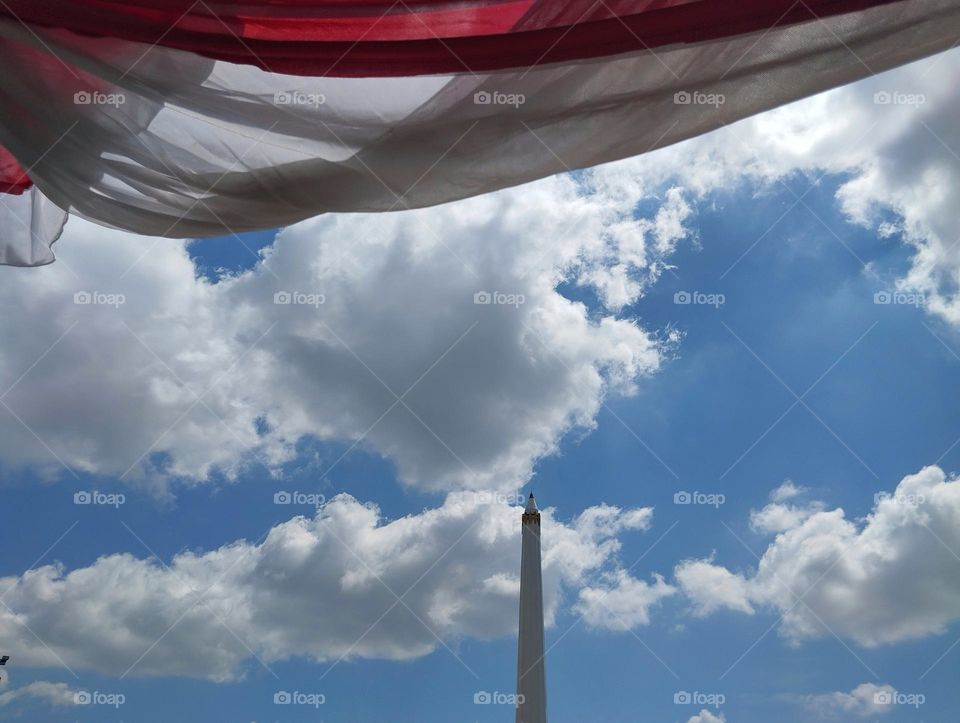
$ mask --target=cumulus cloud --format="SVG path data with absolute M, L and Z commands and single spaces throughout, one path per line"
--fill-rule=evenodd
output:
M 715 714 L 704 708 L 700 713 L 691 717 L 686 723 L 726 723 L 726 717 L 721 713 Z
M 753 573 L 735 573 L 709 560 L 686 561 L 675 570 L 678 586 L 693 604 L 694 613 L 707 614 L 724 608 L 750 614 L 758 607 L 769 607 L 782 614 L 781 632 L 792 642 L 835 634 L 869 647 L 939 634 L 960 615 L 960 581 L 956 551 L 960 550 L 960 481 L 933 465 L 903 479 L 892 493 L 880 494 L 871 513 L 862 521 L 848 520 L 843 509 L 821 510 L 797 517 L 773 539 Z
M 770 534 L 784 531 L 795 527 L 815 513 L 821 511 L 824 507 L 822 503 L 815 501 L 800 505 L 787 502 L 804 494 L 805 490 L 788 481 L 769 494 L 771 503 L 759 510 L 751 510 L 750 519 L 750 526 L 753 531 L 762 534 Z
M 805 492 L 804 488 L 797 485 L 790 480 L 787 480 L 770 494 L 770 501 L 777 503 L 782 503 L 788 500 L 796 498 Z
M 777 188 L 785 178 L 801 172 L 814 182 L 827 173 L 844 177 L 835 199 L 850 222 L 875 231 L 879 245 L 894 235 L 912 251 L 910 270 L 898 278 L 899 269 L 870 268 L 889 288 L 922 294 L 930 312 L 956 326 L 960 324 L 960 246 L 957 242 L 956 210 L 960 205 L 960 126 L 954 121 L 960 111 L 960 87 L 954 82 L 960 63 L 960 50 L 955 50 L 753 117 L 717 132 L 616 165 L 610 172 L 634 176 L 639 185 L 658 178 L 672 178 L 677 187 L 688 193 L 688 203 L 714 191 L 735 188 L 745 180 L 752 189 Z M 802 211 L 805 200 L 796 201 Z
M 29 684 L 5 691 L 0 693 L 0 708 L 25 704 L 29 702 L 59 707 L 74 705 L 75 701 L 75 695 L 80 691 L 70 688 L 67 684 L 60 682 L 36 681 Z
M 632 394 L 637 379 L 657 371 L 666 340 L 617 314 L 659 277 L 691 211 L 679 190 L 667 190 L 653 219 L 634 219 L 634 209 L 655 190 L 603 169 L 579 178 L 558 177 L 508 191 L 437 208 L 377 215 L 327 215 L 284 229 L 253 270 L 212 283 L 197 275 L 185 242 L 140 238 L 72 219 L 58 249 L 59 263 L 40 269 L 0 269 L 0 303 L 11 312 L 0 317 L 0 332 L 8 342 L 0 359 L 0 456 L 8 466 L 35 465 L 51 476 L 69 469 L 157 484 L 168 478 L 203 479 L 215 471 L 233 477 L 247 464 L 282 465 L 305 435 L 354 445 L 392 460 L 403 482 L 433 489 L 513 489 L 528 478 L 537 459 L 554 452 L 566 432 L 590 429 L 607 394 Z M 594 288 L 604 304 L 591 310 L 556 291 L 563 281 Z
M 489 639 L 515 635 L 519 587 L 519 509 L 488 494 L 451 492 L 442 507 L 387 522 L 375 507 L 343 494 L 326 503 L 313 518 L 296 517 L 271 529 L 262 543 L 238 541 L 208 552 L 183 552 L 168 564 L 120 553 L 102 557 L 87 567 L 70 570 L 50 564 L 16 577 L 0 578 L 6 606 L 0 614 L 0 636 L 21 665 L 56 666 L 61 660 L 74 669 L 94 669 L 108 674 L 183 675 L 223 681 L 241 677 L 254 656 L 268 664 L 297 655 L 323 662 L 357 658 L 412 659 L 461 638 Z M 652 510 L 592 506 L 568 524 L 557 521 L 549 508 L 543 512 L 543 576 L 546 625 L 551 625 L 564 599 L 616 564 L 620 533 L 649 527 Z M 46 645 L 37 646 L 34 632 Z
M 698 617 L 705 617 L 721 609 L 728 609 L 751 614 L 755 611 L 750 603 L 748 583 L 744 578 L 721 567 L 714 565 L 711 560 L 687 560 L 678 565 L 675 571 L 676 581 L 692 605 L 692 613 Z
M 836 692 L 807 696 L 804 700 L 804 705 L 816 715 L 823 718 L 848 719 L 851 715 L 863 718 L 890 713 L 893 709 L 893 701 L 897 691 L 891 685 L 879 685 L 872 683 L 863 683 L 849 692 Z
M 750 614 L 755 612 L 750 581 L 744 576 L 717 565 L 710 558 L 684 560 L 674 570 L 675 584 L 668 584 L 661 575 L 654 575 L 651 582 L 639 580 L 623 569 L 612 571 L 604 581 L 581 590 L 577 608 L 591 627 L 613 630 L 627 630 L 649 624 L 651 611 L 663 600 L 682 590 L 694 617 L 705 617 L 724 609 Z M 796 527 L 809 517 L 824 509 L 823 503 L 815 501 L 804 504 L 792 504 L 788 502 L 806 494 L 805 489 L 787 481 L 770 493 L 771 502 L 760 510 L 751 511 L 750 524 L 753 531 L 765 534 L 780 532 Z
M 636 579 L 625 570 L 618 570 L 610 575 L 610 579 L 604 584 L 584 588 L 580 593 L 579 599 L 576 609 L 582 615 L 585 622 L 591 627 L 612 630 L 629 630 L 639 626 L 649 625 L 650 619 L 650 611 L 662 600 L 676 593 L 676 589 L 665 582 L 662 576 L 654 575 L 653 581 L 649 583 Z

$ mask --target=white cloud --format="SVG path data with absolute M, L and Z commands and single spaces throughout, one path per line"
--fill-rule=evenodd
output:
M 770 494 L 771 501 L 777 503 L 781 503 L 799 496 L 805 492 L 804 488 L 797 485 L 789 480 L 787 480 Z
M 766 534 L 783 532 L 796 526 L 815 513 L 822 509 L 822 505 L 817 503 L 801 506 L 773 503 L 767 505 L 759 511 L 755 510 L 751 511 L 750 526 L 756 532 Z
M 687 723 L 726 723 L 726 718 L 722 713 L 715 714 L 706 709 L 702 709 L 700 713 L 691 717 Z
M 807 696 L 803 701 L 807 708 L 820 717 L 844 719 L 854 716 L 864 718 L 888 713 L 893 710 L 893 702 L 896 691 L 892 686 L 863 683 L 849 692 L 836 692 Z
M 28 702 L 34 702 L 59 707 L 74 705 L 75 701 L 75 695 L 80 691 L 70 688 L 67 684 L 59 682 L 55 683 L 46 681 L 36 681 L 31 683 L 0 693 L 0 708 Z
M 94 669 L 110 674 L 172 674 L 228 681 L 244 673 L 254 654 L 267 664 L 296 655 L 329 662 L 344 658 L 411 659 L 463 638 L 489 639 L 517 634 L 520 509 L 471 492 L 450 493 L 443 506 L 386 523 L 376 508 L 344 495 L 332 499 L 314 519 L 296 518 L 272 528 L 260 545 L 241 540 L 208 552 L 183 552 L 168 567 L 124 553 L 102 557 L 87 567 L 70 570 L 49 564 L 14 578 L 0 578 L 6 607 L 0 613 L 0 637 L 21 665 L 58 666 L 58 657 L 74 669 Z M 552 625 L 566 589 L 573 593 L 616 563 L 620 533 L 649 527 L 652 510 L 622 510 L 602 505 L 588 509 L 570 523 L 560 524 L 549 509 L 543 512 L 543 576 L 546 623 Z M 46 645 L 37 646 L 34 632 Z
M 778 533 L 795 527 L 817 512 L 822 511 L 824 507 L 822 503 L 815 501 L 803 505 L 791 504 L 786 502 L 804 495 L 807 490 L 787 481 L 770 494 L 771 503 L 759 510 L 751 510 L 750 517 L 750 525 L 752 530 L 761 534 Z
M 63 473 L 57 458 L 76 470 L 158 484 L 168 477 L 203 479 L 214 469 L 231 476 L 255 458 L 273 468 L 291 458 L 295 443 L 306 435 L 352 444 L 392 460 L 404 482 L 434 489 L 513 489 L 528 478 L 535 461 L 554 452 L 567 431 L 590 429 L 607 394 L 632 394 L 637 379 L 658 370 L 663 342 L 616 312 L 657 279 L 691 212 L 679 190 L 668 191 L 654 220 L 633 220 L 633 209 L 651 192 L 602 168 L 581 183 L 565 176 L 450 205 L 410 212 L 323 216 L 283 230 L 261 264 L 248 273 L 213 284 L 197 277 L 183 242 L 135 237 L 72 219 L 58 248 L 59 262 L 42 270 L 2 269 L 0 333 L 7 341 L 0 363 L 6 409 L 0 407 L 0 456 L 8 466 L 39 465 L 48 476 Z M 594 286 L 608 307 L 591 310 L 558 294 L 562 280 Z M 510 294 L 510 304 L 475 305 L 475 293 Z M 306 304 L 274 304 L 275 293 L 300 292 Z M 102 304 L 74 305 L 74 294 L 100 292 Z
M 666 583 L 661 576 L 655 575 L 651 584 L 634 578 L 625 570 L 616 570 L 603 584 L 585 588 L 581 591 L 576 609 L 588 625 L 595 628 L 624 631 L 650 624 L 650 610 L 664 599 L 676 593 L 676 588 Z
M 685 225 L 693 211 L 680 188 L 671 188 L 666 193 L 653 220 L 624 218 L 610 224 L 607 233 L 609 244 L 605 254 L 605 263 L 589 263 L 578 268 L 577 280 L 581 285 L 595 287 L 607 308 L 619 309 L 633 302 L 640 297 L 649 283 L 655 280 L 666 267 L 663 260 L 690 231 Z M 624 189 L 615 187 L 616 182 L 626 180 L 614 173 L 613 182 L 605 184 L 599 192 L 614 198 L 621 197 Z M 597 170 L 596 174 L 601 177 L 610 171 L 609 167 Z M 627 196 L 627 203 L 636 202 L 637 196 Z M 638 276 L 637 270 L 646 270 L 646 275 Z
M 960 325 L 960 247 L 955 220 L 960 201 L 960 126 L 954 120 L 960 112 L 960 87 L 954 80 L 960 66 L 960 50 L 955 50 L 750 118 L 717 132 L 615 165 L 610 172 L 634 176 L 640 186 L 656 179 L 670 178 L 693 198 L 713 191 L 736 188 L 743 179 L 755 188 L 772 187 L 780 190 L 779 181 L 799 171 L 813 182 L 826 173 L 847 175 L 836 199 L 849 221 L 876 231 L 878 244 L 897 231 L 912 253 L 911 269 L 898 279 L 890 269 L 868 269 L 889 278 L 888 286 L 925 295 L 929 311 L 956 326 Z M 772 243 L 778 235 L 776 230 L 764 243 Z
M 706 614 L 725 608 L 750 613 L 758 606 L 770 607 L 783 615 L 781 631 L 792 642 L 834 634 L 868 647 L 939 634 L 960 616 L 960 579 L 956 551 L 960 551 L 960 480 L 948 478 L 939 467 L 931 466 L 903 479 L 892 494 L 878 501 L 870 515 L 861 524 L 847 519 L 843 509 L 823 510 L 796 519 L 767 548 L 753 574 L 737 574 L 706 560 L 685 562 L 676 569 L 677 583 L 693 604 L 695 613 Z
M 708 560 L 688 560 L 681 563 L 675 570 L 676 581 L 692 604 L 694 616 L 705 617 L 720 609 L 729 609 L 750 614 L 754 612 L 749 599 L 749 590 L 747 582 L 744 578 L 714 564 Z

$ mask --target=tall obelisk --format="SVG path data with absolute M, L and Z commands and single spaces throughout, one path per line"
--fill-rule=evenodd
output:
M 544 654 L 544 636 L 541 561 L 541 534 L 540 515 L 532 492 L 522 515 L 522 546 L 518 644 L 518 669 L 516 723 L 546 723 L 546 696 Z

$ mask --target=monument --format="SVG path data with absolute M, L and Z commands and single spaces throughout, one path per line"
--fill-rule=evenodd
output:
M 520 600 L 519 610 L 517 691 L 516 723 L 546 723 L 546 686 L 545 682 L 543 605 L 541 563 L 541 532 L 540 515 L 532 492 L 522 515 L 521 533 L 522 543 Z

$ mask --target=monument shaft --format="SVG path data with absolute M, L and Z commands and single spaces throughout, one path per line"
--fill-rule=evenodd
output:
M 546 686 L 545 682 L 543 604 L 541 564 L 541 534 L 540 515 L 532 493 L 522 517 L 522 548 L 518 643 L 518 669 L 516 723 L 546 723 Z

